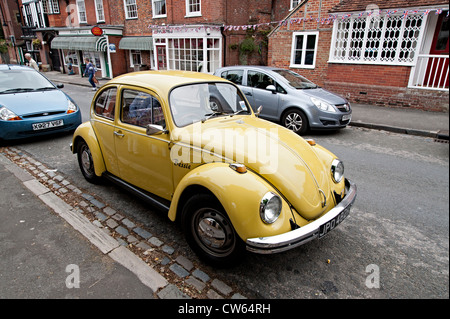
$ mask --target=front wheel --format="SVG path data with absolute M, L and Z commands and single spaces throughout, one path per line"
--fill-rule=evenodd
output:
M 243 253 L 245 246 L 243 242 L 237 234 L 226 213 L 221 204 L 213 196 L 206 194 L 197 194 L 188 200 L 183 209 L 182 218 L 181 222 L 185 235 L 187 241 L 190 246 L 199 256 L 199 257 L 216 266 L 223 267 L 232 266 L 239 260 Z
M 294 109 L 290 110 L 289 110 L 282 116 L 281 123 L 282 125 L 287 128 L 298 134 L 302 134 L 306 132 L 308 127 L 308 121 L 306 117 L 302 111 Z

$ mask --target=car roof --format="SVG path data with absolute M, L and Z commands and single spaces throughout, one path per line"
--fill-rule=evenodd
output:
M 229 82 L 219 77 L 205 73 L 186 71 L 177 71 L 174 70 L 170 71 L 147 71 L 133 72 L 118 76 L 109 81 L 108 84 L 126 84 L 148 88 L 150 88 L 159 91 L 169 91 L 174 87 L 185 84 L 192 83 L 217 82 Z

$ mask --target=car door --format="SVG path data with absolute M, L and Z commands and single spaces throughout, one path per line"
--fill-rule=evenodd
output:
M 116 157 L 114 134 L 115 122 L 117 115 L 116 104 L 117 106 L 117 94 L 118 88 L 115 86 L 111 86 L 103 89 L 96 97 L 94 101 L 94 106 L 91 111 L 91 122 L 102 152 L 107 171 L 117 176 L 119 173 Z
M 270 76 L 265 73 L 259 71 L 253 70 L 247 70 L 247 87 L 251 89 L 252 101 L 249 100 L 253 110 L 256 112 L 260 105 L 262 109 L 260 116 L 266 118 L 273 120 L 278 120 L 279 94 L 275 91 L 267 90 L 268 85 L 272 85 L 276 88 L 279 87 L 275 80 Z
M 170 158 L 169 143 L 170 143 L 169 134 L 165 132 L 153 135 L 147 135 L 145 127 L 149 124 L 156 124 L 165 127 L 165 122 L 160 100 L 156 94 L 150 91 L 138 88 L 130 87 L 122 87 L 120 95 L 120 117 L 116 123 L 115 132 L 115 141 L 116 155 L 120 173 L 119 177 L 123 180 L 131 184 L 156 195 L 163 198 L 170 200 L 173 192 L 172 169 L 172 163 Z

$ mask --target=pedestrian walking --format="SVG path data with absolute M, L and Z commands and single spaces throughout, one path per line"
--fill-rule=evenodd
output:
M 94 81 L 95 73 L 95 69 L 94 65 L 90 62 L 89 58 L 85 58 L 86 66 L 84 73 L 84 76 L 88 76 L 89 77 L 88 79 L 90 83 L 92 86 L 92 90 L 98 90 Z
M 25 56 L 26 60 L 28 61 L 27 65 L 30 67 L 34 68 L 37 71 L 39 71 L 39 67 L 36 61 L 32 58 L 30 53 L 26 53 Z

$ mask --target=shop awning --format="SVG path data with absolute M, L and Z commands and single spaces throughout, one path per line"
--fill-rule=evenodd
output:
M 153 41 L 152 37 L 146 36 L 138 36 L 134 37 L 124 37 L 120 40 L 119 45 L 119 49 L 130 50 L 153 50 Z
M 73 50 L 94 51 L 107 51 L 107 41 L 105 37 L 87 36 L 79 37 L 81 36 L 59 36 L 61 37 L 56 37 L 52 40 L 51 45 L 51 49 L 66 49 Z

